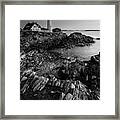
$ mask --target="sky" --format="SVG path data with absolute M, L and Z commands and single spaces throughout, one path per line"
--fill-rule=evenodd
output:
M 56 28 L 61 28 L 63 30 L 100 30 L 100 21 L 98 20 L 51 20 L 51 25 L 52 29 L 58 27 Z M 38 22 L 36 23 L 40 24 L 41 27 L 45 27 L 46 29 L 46 20 L 21 20 L 20 23 L 20 27 L 22 28 L 29 22 Z

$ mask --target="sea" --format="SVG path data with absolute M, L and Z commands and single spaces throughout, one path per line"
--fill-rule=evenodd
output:
M 91 31 L 93 30 L 88 31 L 84 30 L 67 30 L 62 32 L 66 33 L 68 35 L 72 34 L 70 33 L 78 32 L 82 33 L 84 35 L 90 36 L 94 38 L 100 38 L 100 31 L 93 31 L 95 30 Z

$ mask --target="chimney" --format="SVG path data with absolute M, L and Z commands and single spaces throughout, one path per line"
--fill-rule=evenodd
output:
M 50 20 L 47 20 L 47 28 L 49 31 L 50 33 L 51 31 L 51 25 Z

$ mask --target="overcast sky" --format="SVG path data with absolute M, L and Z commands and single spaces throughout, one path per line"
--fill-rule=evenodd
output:
M 57 27 L 62 29 L 63 30 L 100 30 L 100 21 L 98 20 L 51 20 L 51 24 L 52 28 L 56 28 Z M 22 20 L 21 19 L 20 26 L 22 29 L 25 25 L 26 24 L 29 22 L 38 22 L 36 23 L 40 24 L 41 27 L 46 27 L 46 20 Z

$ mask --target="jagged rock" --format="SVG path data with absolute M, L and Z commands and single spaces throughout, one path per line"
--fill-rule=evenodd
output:
M 48 78 L 42 77 L 38 77 L 40 78 L 36 81 L 34 83 L 32 87 L 34 92 L 38 90 L 39 91 L 41 91 L 45 86 L 49 80 Z
M 72 100 L 73 96 L 72 94 L 68 93 L 69 94 L 65 95 L 64 100 Z
M 94 43 L 93 38 L 89 36 L 83 35 L 84 34 L 77 32 L 73 32 L 75 33 L 71 33 L 69 36 L 69 43 L 76 46 L 82 46 L 80 47 L 85 46 L 87 46 L 91 44 L 89 43 Z
M 21 82 L 27 80 L 27 77 L 24 76 L 21 80 Z
M 59 28 L 55 28 L 51 30 L 53 31 L 51 32 L 59 32 L 63 31 Z

